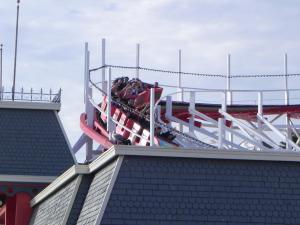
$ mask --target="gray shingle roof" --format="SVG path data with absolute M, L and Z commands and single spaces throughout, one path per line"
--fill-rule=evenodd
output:
M 30 225 L 48 225 L 53 224 L 58 225 L 62 224 L 66 216 L 67 211 L 70 206 L 71 202 L 72 196 L 75 190 L 77 179 L 75 179 L 69 183 L 64 187 L 52 195 L 43 202 L 36 207 L 31 218 Z
M 168 224 L 173 225 L 198 224 L 219 225 L 236 224 L 300 224 L 300 180 L 299 176 L 300 170 L 300 163 L 290 162 L 227 160 L 219 159 L 215 160 L 205 159 L 200 159 L 145 157 L 136 157 L 126 156 L 124 160 L 104 214 L 101 225 L 141 225 L 149 224 L 153 225 Z
M 69 149 L 68 145 L 58 121 L 53 110 L 10 109 L 0 109 L 0 174 L 15 175 L 27 175 L 50 176 L 56 176 L 60 174 L 75 163 Z
M 116 165 L 116 161 L 115 161 L 111 163 L 106 167 L 95 174 L 92 182 L 90 186 L 82 209 L 78 220 L 76 224 L 79 225 L 94 225 L 96 221 L 100 211 L 106 192 L 109 184 Z
M 112 149 L 99 158 L 97 164 L 86 166 L 90 171 L 82 174 L 83 178 L 78 191 L 67 224 L 94 224 L 98 216 L 101 225 L 169 225 L 201 224 L 216 225 L 261 225 L 265 224 L 272 225 L 283 224 L 296 225 L 300 224 L 300 162 L 282 161 L 274 161 L 235 159 L 184 158 L 161 156 L 162 151 L 155 149 L 146 151 L 158 151 L 157 156 L 133 155 L 127 154 L 113 155 Z M 33 206 L 35 210 L 69 185 L 64 183 L 58 189 Z M 117 161 L 116 156 L 124 159 Z M 68 183 L 72 182 L 73 178 L 69 178 Z M 102 219 L 98 215 L 103 215 Z

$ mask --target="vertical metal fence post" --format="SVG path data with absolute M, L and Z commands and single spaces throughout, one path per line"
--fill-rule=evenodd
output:
M 289 98 L 288 83 L 288 58 L 287 53 L 285 53 L 284 58 L 284 65 L 285 81 L 285 104 L 288 105 L 289 105 Z
M 182 52 L 180 49 L 178 52 L 178 72 L 179 70 L 178 77 L 178 90 L 180 93 L 178 95 L 178 101 L 183 101 L 182 83 Z
M 178 77 L 178 92 L 179 90 L 178 97 L 178 101 L 183 101 L 183 97 L 182 80 L 182 72 L 181 74 L 182 70 L 182 52 L 180 49 L 178 52 L 178 68 L 179 72 Z M 183 130 L 183 125 L 181 124 L 179 124 L 179 129 L 181 133 Z
M 102 42 L 102 68 L 103 66 L 102 71 L 102 90 L 105 92 L 107 92 L 107 88 L 106 75 L 105 76 L 106 72 L 106 67 L 105 69 L 106 63 L 106 41 L 103 37 Z M 104 93 L 101 94 L 104 96 Z
M 136 78 L 139 78 L 139 74 L 140 70 L 139 67 L 140 69 L 140 44 L 137 44 L 136 47 Z
M 85 70 L 84 74 L 85 88 L 84 94 L 85 106 L 85 111 L 87 118 L 87 125 L 90 127 L 92 127 L 93 123 L 93 110 L 91 110 L 91 104 L 89 101 L 89 96 L 91 93 L 91 89 L 89 86 L 89 81 L 90 77 L 89 72 L 89 68 L 90 64 L 89 59 L 89 54 L 88 43 L 85 43 Z M 88 138 L 86 142 L 86 161 L 90 161 L 92 159 L 93 141 L 91 138 Z
M 112 128 L 111 111 L 111 80 L 112 70 L 113 69 L 109 68 L 108 77 L 107 95 L 107 130 L 109 134 L 109 140 L 112 140 Z
M 227 104 L 230 105 L 232 104 L 232 100 L 231 85 L 231 56 L 229 53 L 227 56 L 227 71 L 226 84 L 227 96 L 228 100 L 227 98 Z
M 285 82 L 285 104 L 288 105 L 290 104 L 289 100 L 289 96 L 288 77 L 288 58 L 287 53 L 285 53 L 284 58 L 284 64 Z M 292 134 L 290 121 L 290 117 L 287 113 L 285 120 L 286 120 L 286 124 L 287 128 L 286 127 L 287 138 L 290 139 L 291 139 Z M 286 149 L 290 149 L 288 142 L 286 142 Z
M 233 93 L 231 91 L 231 54 L 228 54 L 227 59 L 227 77 L 226 81 L 227 80 L 226 84 L 227 94 L 227 100 L 226 100 L 228 105 L 232 105 L 232 98 Z M 229 133 L 228 138 L 230 142 L 233 142 L 233 134 L 231 133 Z
M 155 113 L 154 109 L 155 107 L 155 89 L 153 88 L 151 88 L 150 99 L 150 146 L 154 146 L 154 138 L 155 122 L 154 113 Z
M 258 92 L 258 98 L 257 102 L 258 106 L 258 110 L 257 114 L 261 116 L 263 116 L 263 92 L 259 91 L 261 92 Z M 258 129 L 259 133 L 261 133 L 262 135 L 263 131 L 263 125 L 261 121 L 261 120 L 258 119 L 257 122 Z

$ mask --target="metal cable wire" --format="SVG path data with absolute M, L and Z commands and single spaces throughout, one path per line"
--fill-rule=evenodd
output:
M 103 66 L 91 69 L 90 68 L 90 72 L 92 72 L 105 68 L 115 68 L 122 69 L 135 70 L 137 69 L 147 71 L 164 73 L 173 74 L 178 74 L 196 76 L 206 77 L 225 78 L 235 79 L 236 78 L 259 78 L 278 77 L 293 77 L 300 76 L 300 73 L 286 74 L 243 74 L 232 75 L 228 76 L 223 74 L 210 74 L 200 73 L 184 72 L 172 71 L 170 70 L 156 69 L 144 67 L 121 66 L 118 65 L 105 65 Z

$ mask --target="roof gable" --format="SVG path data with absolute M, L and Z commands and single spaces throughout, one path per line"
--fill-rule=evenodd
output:
M 57 176 L 74 164 L 74 160 L 57 116 L 57 112 L 53 110 L 14 109 L 10 109 L 0 108 L 0 162 L 0 174 L 4 175 L 23 175 L 46 176 Z

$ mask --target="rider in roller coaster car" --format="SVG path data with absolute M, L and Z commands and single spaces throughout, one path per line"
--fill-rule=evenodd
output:
M 164 138 L 170 141 L 174 140 L 176 137 L 176 136 L 169 131 L 163 131 L 161 127 L 156 127 L 155 130 L 155 134 L 160 137 Z
M 128 77 L 121 77 L 114 80 L 113 85 L 111 90 L 112 92 L 112 96 L 116 98 L 122 102 L 129 105 L 129 106 L 134 107 L 135 100 L 139 94 L 143 92 L 143 91 L 152 87 L 157 88 L 158 86 L 158 82 L 155 82 L 153 86 L 142 82 L 142 81 L 137 78 L 133 78 L 132 80 L 129 80 Z M 163 131 L 161 127 L 156 127 L 155 131 L 156 135 L 166 139 L 172 141 L 176 136 L 169 131 Z M 141 114 L 146 115 L 150 115 L 150 102 L 146 101 L 136 107 L 136 109 L 140 111 Z M 121 135 L 114 134 L 114 139 L 116 144 L 131 144 L 126 142 L 129 141 L 124 139 Z M 141 124 L 145 127 L 149 127 L 149 122 L 142 118 L 135 118 L 135 116 L 128 112 L 128 117 L 138 119 Z M 126 109 L 123 110 L 126 111 Z
M 113 81 L 111 92 L 112 92 L 112 96 L 119 96 L 120 92 L 125 88 L 128 83 L 129 78 L 127 77 L 120 77 L 122 78 L 117 78 L 117 79 Z

